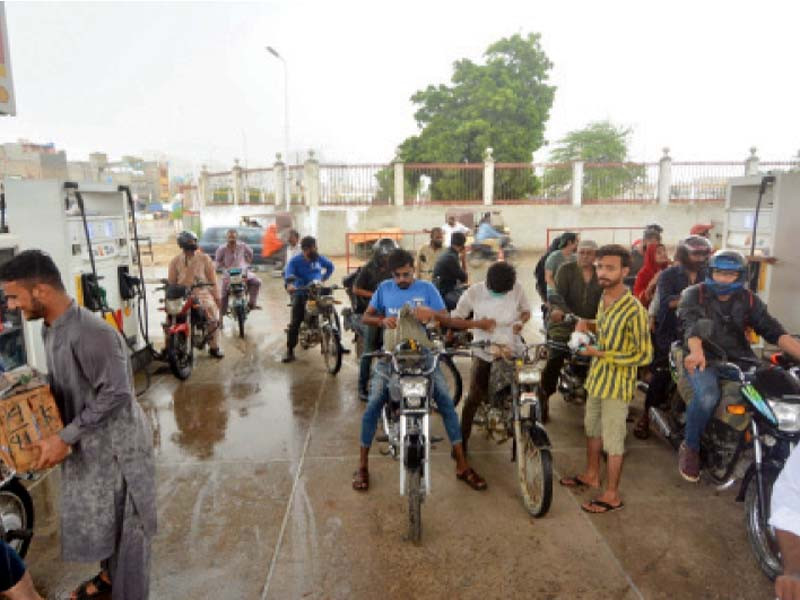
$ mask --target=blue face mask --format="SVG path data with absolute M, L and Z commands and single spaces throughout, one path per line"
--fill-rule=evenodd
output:
M 497 298 L 501 298 L 505 296 L 507 292 L 497 292 L 493 290 L 489 290 L 492 297 Z
M 729 295 L 738 290 L 743 289 L 743 283 L 740 281 L 724 284 L 716 281 L 709 275 L 705 281 L 705 285 L 710 292 L 716 296 L 722 296 Z

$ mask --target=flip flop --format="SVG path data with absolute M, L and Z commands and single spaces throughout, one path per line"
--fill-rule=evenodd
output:
M 485 480 L 481 477 L 470 467 L 463 472 L 456 474 L 457 479 L 462 480 L 473 489 L 479 491 L 485 490 L 487 487 Z
M 612 512 L 620 510 L 624 508 L 624 503 L 620 502 L 620 504 L 616 506 L 610 504 L 600 500 L 594 499 L 589 502 L 589 506 L 594 506 L 604 509 L 597 511 L 587 509 L 585 505 L 580 506 L 584 512 L 591 514 L 603 514 Z
M 369 473 L 367 469 L 363 468 L 359 468 L 353 475 L 352 486 L 354 490 L 359 491 L 366 492 L 369 488 Z

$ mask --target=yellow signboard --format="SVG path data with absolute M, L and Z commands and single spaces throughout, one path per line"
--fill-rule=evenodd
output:
M 7 115 L 14 116 L 16 113 L 10 58 L 8 37 L 5 12 L 5 3 L 0 1 L 0 115 Z

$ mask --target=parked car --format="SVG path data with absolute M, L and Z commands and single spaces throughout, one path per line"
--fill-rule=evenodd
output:
M 262 239 L 264 235 L 264 229 L 253 227 L 234 227 L 238 233 L 238 239 L 248 245 L 254 251 L 254 264 L 259 265 L 282 265 L 285 259 L 285 250 L 283 249 L 266 259 L 262 255 Z M 227 231 L 232 227 L 213 227 L 205 229 L 200 239 L 199 244 L 202 251 L 213 258 L 215 255 L 218 247 L 227 243 Z

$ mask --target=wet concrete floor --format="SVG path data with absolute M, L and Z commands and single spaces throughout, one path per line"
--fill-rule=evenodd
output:
M 351 476 L 357 465 L 359 428 L 363 406 L 356 397 L 356 358 L 350 353 L 337 377 L 326 375 L 318 348 L 299 352 L 299 361 L 289 366 L 280 364 L 288 312 L 280 280 L 262 274 L 261 310 L 251 314 L 245 339 L 239 339 L 229 320 L 224 335 L 225 360 L 217 362 L 202 353 L 189 380 L 181 383 L 162 368 L 140 400 L 153 426 L 157 460 L 159 532 L 153 544 L 152 599 L 437 598 L 770 598 L 772 587 L 756 566 L 746 539 L 743 508 L 734 501 L 735 490 L 718 493 L 709 485 L 690 485 L 677 475 L 675 454 L 656 436 L 643 443 L 629 435 L 622 491 L 627 508 L 614 514 L 589 516 L 579 509 L 589 492 L 574 494 L 556 485 L 551 511 L 544 519 L 531 519 L 522 507 L 508 445 L 498 446 L 476 433 L 470 446 L 472 466 L 488 480 L 489 490 L 477 493 L 455 478 L 447 442 L 438 443 L 432 459 L 432 493 L 423 505 L 424 541 L 418 548 L 404 540 L 407 520 L 405 499 L 398 495 L 398 464 L 373 449 L 371 490 L 364 495 L 351 490 Z M 96 572 L 97 567 L 60 561 L 57 506 L 58 474 L 54 472 L 33 487 L 38 526 L 27 560 L 35 581 L 44 593 L 59 596 Z M 557 476 L 580 471 L 585 461 L 582 408 L 552 399 L 550 431 Z M 520 270 L 529 291 L 532 266 Z M 434 434 L 446 437 L 440 420 L 434 417 Z M 154 312 L 150 330 L 158 337 L 158 318 Z M 536 324 L 530 324 L 527 338 L 536 338 Z M 466 384 L 468 362 L 459 363 Z

